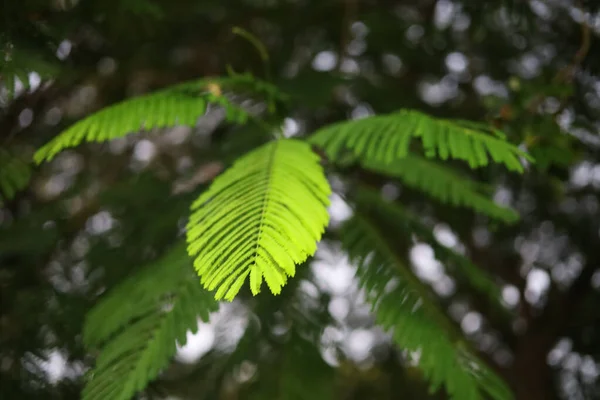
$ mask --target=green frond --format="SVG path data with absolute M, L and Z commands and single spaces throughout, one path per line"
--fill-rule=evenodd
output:
M 445 203 L 455 206 L 463 206 L 485 215 L 510 223 L 518 221 L 519 216 L 513 209 L 502 207 L 484 195 L 479 184 L 454 172 L 450 168 L 417 156 L 409 154 L 403 158 L 395 161 L 390 164 L 386 164 L 380 161 L 365 161 L 363 165 L 367 169 L 386 175 L 400 178 L 407 186 L 420 190 Z
M 524 170 L 519 158 L 523 157 L 531 161 L 531 157 L 504 139 L 501 133 L 495 130 L 483 130 L 479 124 L 435 118 L 414 110 L 400 110 L 399 112 L 386 115 L 374 116 L 352 121 L 346 121 L 326 126 L 313 134 L 309 141 L 323 149 L 331 160 L 338 162 L 345 153 L 349 152 L 363 162 L 368 161 L 390 163 L 408 155 L 412 139 L 419 138 L 426 157 L 438 157 L 444 160 L 451 158 L 468 162 L 471 168 L 486 166 L 491 161 L 503 164 L 510 170 L 520 172 Z
M 31 176 L 31 170 L 28 164 L 27 164 L 4 149 L 0 149 L 0 206 L 7 200 L 13 198 L 16 193 L 27 185 Z
M 192 213 L 187 226 L 188 253 L 195 258 L 194 264 L 203 285 L 209 290 L 217 289 L 215 298 L 233 300 L 249 275 L 251 292 L 259 294 L 263 277 L 272 293 L 279 294 L 289 276 L 294 276 L 297 264 L 302 262 L 316 251 L 316 244 L 320 239 L 329 220 L 327 208 L 331 191 L 318 158 L 307 143 L 289 139 L 283 139 L 266 144 L 242 157 L 220 176 L 212 184 L 192 205 Z
M 125 136 L 130 133 L 157 128 L 163 128 L 178 125 L 194 126 L 210 105 L 222 106 L 225 110 L 227 122 L 243 124 L 251 117 L 245 110 L 231 102 L 221 91 L 230 88 L 254 89 L 261 94 L 266 94 L 271 100 L 276 94 L 275 89 L 246 75 L 237 75 L 230 78 L 201 79 L 176 85 L 150 94 L 126 100 L 103 109 L 79 121 L 67 129 L 37 151 L 33 159 L 38 163 L 50 160 L 63 149 L 77 146 L 82 142 L 102 142 Z
M 199 286 L 183 243 L 172 249 L 170 253 L 155 262 L 113 290 L 94 308 L 88 314 L 84 330 L 84 343 L 89 348 L 101 348 L 95 367 L 89 374 L 82 396 L 83 400 L 129 400 L 138 392 L 144 389 L 151 380 L 155 379 L 162 369 L 166 367 L 176 351 L 177 342 L 181 345 L 185 344 L 187 331 L 197 331 L 197 318 L 207 321 L 210 313 L 219 307 L 210 294 Z
M 409 237 L 414 235 L 431 246 L 437 259 L 456 273 L 466 278 L 470 285 L 481 293 L 494 300 L 499 299 L 500 293 L 498 286 L 481 268 L 474 264 L 465 256 L 439 243 L 432 231 L 431 227 L 427 226 L 419 217 L 403 207 L 399 204 L 385 201 L 379 192 L 363 187 L 352 196 L 358 210 L 368 210 L 381 221 L 393 221 L 393 227 L 398 230 L 400 234 Z
M 470 351 L 462 340 L 452 337 L 453 327 L 430 297 L 429 293 L 411 273 L 370 219 L 356 214 L 341 228 L 342 242 L 350 257 L 358 266 L 357 274 L 359 281 L 375 311 L 377 321 L 384 329 L 393 330 L 393 339 L 403 349 L 419 353 L 418 365 L 429 382 L 431 391 L 436 391 L 443 385 L 450 396 L 457 400 L 482 400 L 488 396 L 496 400 L 507 400 L 513 398 L 508 388 L 493 372 Z

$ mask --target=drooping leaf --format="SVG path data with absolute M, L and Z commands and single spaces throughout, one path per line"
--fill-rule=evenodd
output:
M 469 258 L 439 243 L 430 227 L 425 224 L 418 216 L 406 209 L 396 202 L 385 201 L 379 193 L 371 189 L 362 187 L 352 196 L 357 208 L 370 210 L 380 220 L 391 221 L 395 232 L 408 237 L 414 236 L 419 239 L 424 241 L 431 246 L 437 259 L 456 274 L 463 276 L 473 288 L 494 301 L 500 299 L 500 289 L 488 274 L 478 266 L 472 263 Z
M 199 317 L 206 322 L 210 313 L 218 308 L 213 296 L 199 285 L 190 261 L 185 251 L 185 245 L 181 243 L 173 248 L 169 253 L 114 289 L 95 307 L 88 314 L 84 328 L 84 342 L 87 348 L 101 348 L 94 367 L 88 375 L 82 395 L 83 400 L 128 400 L 140 391 L 166 367 L 176 352 L 177 344 L 185 345 L 187 331 L 197 332 Z
M 209 290 L 216 289 L 216 298 L 232 300 L 249 275 L 252 294 L 259 294 L 263 277 L 273 294 L 279 294 L 289 276 L 294 276 L 296 266 L 313 254 L 329 219 L 327 211 L 328 199 L 331 190 L 319 162 L 319 158 L 306 143 L 290 139 L 283 139 L 266 144 L 241 158 L 213 182 L 210 188 L 193 203 L 191 216 L 187 226 L 188 253 L 195 258 L 194 265 L 204 286 Z
M 363 167 L 379 173 L 400 178 L 402 182 L 408 186 L 422 191 L 443 202 L 455 206 L 462 206 L 470 208 L 479 213 L 510 223 L 517 221 L 519 216 L 513 209 L 500 206 L 483 194 L 477 183 L 454 172 L 450 168 L 417 156 L 410 154 L 389 164 L 378 161 L 366 161 Z
M 383 328 L 393 332 L 393 339 L 400 348 L 418 353 L 418 366 L 423 372 L 430 385 L 430 389 L 433 393 L 443 386 L 454 400 L 483 400 L 489 397 L 498 400 L 509 400 L 514 398 L 502 380 L 498 377 L 460 340 L 458 335 L 452 335 L 452 327 L 422 285 L 412 274 L 371 219 L 362 215 L 355 215 L 340 229 L 342 242 L 352 261 L 358 265 L 357 276 L 375 312 L 377 321 Z
M 229 100 L 222 92 L 226 88 L 238 88 L 264 94 L 270 102 L 277 94 L 275 89 L 269 85 L 244 75 L 237 75 L 230 78 L 203 79 L 179 84 L 150 94 L 129 99 L 105 108 L 79 121 L 67 129 L 37 151 L 33 158 L 39 163 L 50 160 L 59 152 L 66 148 L 74 147 L 83 142 L 104 142 L 143 130 L 170 127 L 177 125 L 194 126 L 199 118 L 204 115 L 210 105 L 224 107 L 227 122 L 243 124 L 251 117 L 249 113 Z
M 465 161 L 473 168 L 487 166 L 491 160 L 505 165 L 510 171 L 523 172 L 523 167 L 519 157 L 530 159 L 532 158 L 504 139 L 499 131 L 483 129 L 483 125 L 465 121 L 454 121 L 434 118 L 414 110 L 402 110 L 396 113 L 369 117 L 358 120 L 346 121 L 326 126 L 313 134 L 308 141 L 323 149 L 331 160 L 338 161 L 345 153 L 349 152 L 361 161 L 390 163 L 407 156 L 413 139 L 419 138 L 426 157 L 437 157 L 443 159 L 456 159 Z

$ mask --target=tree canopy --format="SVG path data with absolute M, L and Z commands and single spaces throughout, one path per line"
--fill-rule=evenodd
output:
M 600 269 L 600 5 L 593 1 L 345 0 L 170 0 L 20 0 L 0 3 L 0 396 L 4 399 L 416 399 L 497 400 L 594 399 L 600 397 Z

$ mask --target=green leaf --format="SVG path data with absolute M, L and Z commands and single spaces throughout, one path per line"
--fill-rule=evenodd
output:
M 9 200 L 20 190 L 27 186 L 31 177 L 31 169 L 29 165 L 18 158 L 14 156 L 4 149 L 0 149 L 0 207 L 4 201 Z
M 331 191 L 317 156 L 306 143 L 290 139 L 281 139 L 267 144 L 251 152 L 240 159 L 213 183 L 192 205 L 192 213 L 187 226 L 188 253 L 195 258 L 194 264 L 203 285 L 209 290 L 216 289 L 216 299 L 233 300 L 249 275 L 251 292 L 259 294 L 263 277 L 273 294 L 279 294 L 287 279 L 295 274 L 295 265 L 304 261 L 316 251 L 316 244 L 320 239 L 329 220 L 327 208 Z
M 454 273 L 464 276 L 471 286 L 494 302 L 500 298 L 500 290 L 489 275 L 463 255 L 439 243 L 432 231 L 420 218 L 396 202 L 392 203 L 384 200 L 379 192 L 362 187 L 354 194 L 353 199 L 359 209 L 368 210 L 380 220 L 393 222 L 394 231 L 409 238 L 414 235 L 419 239 L 428 243 L 433 249 L 436 258 L 446 266 L 454 270 Z
M 393 331 L 393 338 L 397 345 L 412 352 L 419 352 L 418 365 L 430 383 L 430 391 L 435 392 L 443 385 L 452 398 L 458 400 L 482 400 L 488 396 L 496 400 L 508 400 L 513 398 L 509 389 L 463 342 L 456 334 L 451 337 L 454 328 L 437 306 L 423 286 L 412 274 L 408 268 L 395 252 L 385 236 L 379 230 L 375 221 L 370 218 L 356 213 L 340 230 L 342 242 L 351 260 L 358 265 L 357 274 L 359 282 L 375 312 L 377 322 L 385 329 Z
M 87 348 L 101 347 L 101 351 L 97 359 L 94 369 L 90 371 L 82 396 L 83 400 L 128 400 L 140 391 L 166 367 L 175 353 L 177 344 L 185 345 L 187 331 L 197 332 L 198 318 L 207 321 L 210 313 L 218 308 L 211 294 L 203 289 L 198 283 L 185 250 L 185 243 L 173 247 L 169 253 L 114 289 L 89 312 L 84 329 L 84 342 Z
M 220 92 L 227 88 L 241 88 L 266 95 L 270 102 L 277 94 L 273 87 L 245 75 L 237 75 L 230 78 L 203 79 L 180 84 L 146 95 L 126 100 L 103 109 L 74 124 L 37 151 L 33 158 L 39 163 L 50 160 L 63 149 L 77 146 L 82 142 L 104 142 L 143 130 L 169 127 L 177 125 L 194 126 L 199 118 L 204 115 L 209 105 L 221 106 L 225 109 L 227 122 L 243 124 L 252 117 L 243 109 L 231 102 Z
M 453 172 L 450 168 L 414 155 L 408 155 L 403 158 L 395 161 L 390 164 L 386 164 L 380 161 L 373 161 L 369 160 L 363 163 L 365 168 L 382 174 L 400 178 L 403 183 L 410 187 L 420 190 L 445 203 L 455 206 L 463 206 L 485 215 L 510 223 L 516 222 L 520 216 L 513 209 L 502 207 L 482 194 L 481 187 L 478 183 Z
M 368 161 L 389 163 L 407 156 L 412 139 L 419 138 L 426 156 L 431 158 L 436 157 L 446 160 L 451 158 L 468 162 L 471 168 L 483 167 L 489 164 L 490 160 L 503 164 L 511 171 L 524 172 L 519 157 L 531 160 L 530 156 L 502 138 L 502 134 L 492 129 L 491 135 L 478 124 L 461 121 L 453 122 L 449 120 L 434 118 L 414 110 L 402 110 L 388 115 L 374 116 L 358 120 L 342 122 L 326 126 L 313 134 L 308 141 L 324 149 L 329 158 L 336 162 L 343 157 L 344 153 L 349 152 L 363 162 Z

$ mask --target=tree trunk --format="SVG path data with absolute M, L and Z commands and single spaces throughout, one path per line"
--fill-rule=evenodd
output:
M 534 327 L 519 337 L 515 352 L 514 364 L 512 369 L 513 375 L 513 382 L 516 393 L 516 400 L 549 400 L 558 399 L 554 385 L 551 369 L 547 363 L 547 356 L 555 342 L 553 336 L 543 329 L 536 329 Z

